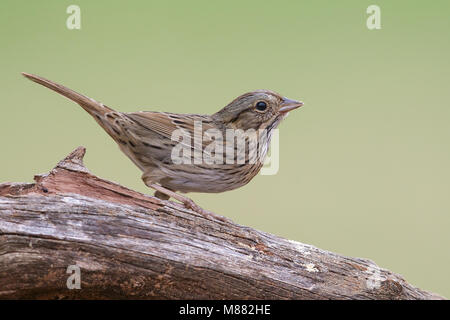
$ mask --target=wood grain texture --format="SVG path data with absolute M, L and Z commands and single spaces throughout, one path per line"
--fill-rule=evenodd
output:
M 63 160 L 49 173 L 35 177 L 35 183 L 0 183 L 0 299 L 24 298 L 51 299 L 105 299 L 109 298 L 128 299 L 442 299 L 437 295 L 414 287 L 406 282 L 401 276 L 379 267 L 370 260 L 347 257 L 229 222 L 210 220 L 171 201 L 165 201 L 133 191 L 92 175 L 83 165 L 84 148 L 79 147 Z M 68 265 L 79 265 L 81 272 L 81 289 L 67 289 Z

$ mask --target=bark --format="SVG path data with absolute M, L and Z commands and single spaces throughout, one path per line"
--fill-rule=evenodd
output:
M 228 221 L 222 221 L 204 217 L 172 201 L 165 201 L 133 191 L 117 184 L 94 176 L 83 165 L 84 147 L 79 147 L 63 160 L 49 173 L 35 177 L 35 183 L 0 183 L 0 299 L 106 299 L 111 298 L 130 299 L 442 299 L 437 295 L 414 287 L 406 282 L 401 276 L 379 267 L 371 260 L 347 257 L 294 241 L 288 240 Z M 70 265 L 80 269 L 81 289 L 71 289 L 77 276 Z

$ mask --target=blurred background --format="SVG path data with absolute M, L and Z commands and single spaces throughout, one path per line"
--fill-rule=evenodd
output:
M 87 113 L 74 103 L 21 77 L 21 71 L 42 75 L 124 112 L 146 110 L 185 113 L 214 113 L 242 93 L 257 89 L 270 89 L 290 98 L 304 100 L 305 106 L 291 114 L 280 126 L 280 168 L 277 175 L 258 176 L 244 188 L 221 194 L 189 194 L 201 206 L 226 216 L 241 224 L 350 256 L 370 258 L 380 266 L 401 274 L 414 285 L 449 297 L 450 237 L 450 82 L 450 3 L 446 1 L 265 1 L 107 1 L 72 0 L 48 1 L 1 0 L 0 5 L 0 91 L 1 95 L 0 132 L 1 140 L 0 181 L 31 181 L 34 174 L 46 172 L 78 145 L 87 147 L 86 166 L 96 175 L 145 193 L 150 192 L 140 179 L 141 173 Z M 375 3 L 381 7 L 381 30 L 368 30 L 366 7 Z M 67 7 L 72 4 L 81 7 L 81 31 L 66 28 Z

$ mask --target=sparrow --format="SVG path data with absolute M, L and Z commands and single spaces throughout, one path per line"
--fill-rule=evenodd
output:
M 289 99 L 269 90 L 258 90 L 240 95 L 219 111 L 209 115 L 145 111 L 127 113 L 116 111 L 100 102 L 76 92 L 64 86 L 39 76 L 23 72 L 23 76 L 56 92 L 77 103 L 92 116 L 95 120 L 118 145 L 120 149 L 142 172 L 142 179 L 147 186 L 155 190 L 155 197 L 164 200 L 173 198 L 181 202 L 185 207 L 208 217 L 221 218 L 197 205 L 194 201 L 180 193 L 196 192 L 207 193 L 218 193 L 242 187 L 255 177 L 263 165 L 273 131 L 288 114 L 292 110 L 303 106 L 303 102 Z M 256 132 L 257 142 L 239 154 L 239 146 L 232 137 L 233 143 L 227 141 L 211 138 L 220 133 L 224 138 L 230 132 L 240 132 Z M 224 161 L 202 161 L 207 156 Z M 176 158 L 176 146 L 184 156 Z M 248 143 L 254 135 L 245 135 L 245 142 Z M 181 133 L 182 141 L 178 138 L 174 140 L 174 133 Z M 256 149 L 260 151 L 257 158 L 253 157 Z M 213 139 L 216 143 L 211 146 Z M 222 155 L 217 151 L 223 150 Z

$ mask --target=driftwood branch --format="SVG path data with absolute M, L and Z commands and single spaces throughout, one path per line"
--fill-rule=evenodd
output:
M 378 266 L 370 260 L 346 257 L 229 222 L 208 219 L 173 202 L 160 200 L 128 189 L 92 175 L 83 165 L 84 148 L 80 147 L 63 160 L 49 173 L 35 177 L 35 184 L 9 183 L 0 184 L 0 298 L 84 298 L 205 299 L 441 299 L 438 295 L 413 287 L 400 276 Z M 82 289 L 69 289 L 66 282 L 71 275 L 69 265 L 79 266 Z

